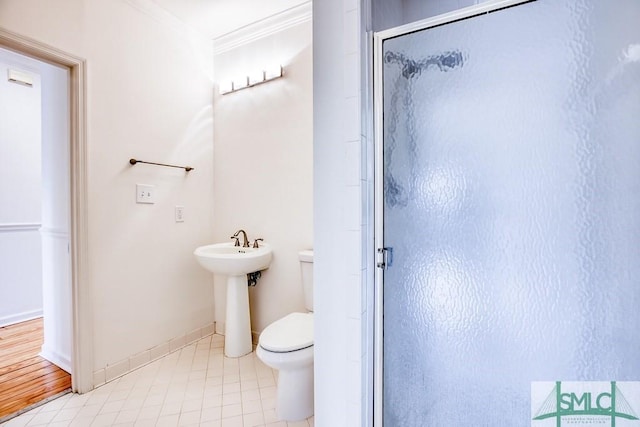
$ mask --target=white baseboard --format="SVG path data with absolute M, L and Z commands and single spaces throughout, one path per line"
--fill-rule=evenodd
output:
M 216 324 L 212 323 L 180 336 L 136 354 L 131 355 L 127 358 L 108 365 L 93 372 L 93 383 L 94 388 L 101 386 L 128 373 L 184 347 L 207 336 L 214 334 Z
M 14 314 L 0 318 L 0 327 L 35 319 L 43 316 L 43 312 L 42 309 L 35 310 Z
M 224 337 L 225 333 L 225 323 L 223 322 L 215 322 L 215 334 L 223 335 Z M 251 332 L 252 343 L 254 347 L 258 344 L 259 340 L 260 332 L 252 331 Z
M 215 332 L 216 334 L 225 335 L 225 323 L 223 322 L 215 322 Z

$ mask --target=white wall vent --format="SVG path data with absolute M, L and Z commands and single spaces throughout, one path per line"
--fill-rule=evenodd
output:
M 8 81 L 11 82 L 30 87 L 34 86 L 33 85 L 33 78 L 31 75 L 21 71 L 16 70 L 8 69 Z

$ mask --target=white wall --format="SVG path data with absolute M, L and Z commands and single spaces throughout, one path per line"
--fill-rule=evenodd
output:
M 299 19 L 292 20 L 290 15 L 271 18 L 273 32 L 266 31 L 264 20 L 260 27 L 262 37 L 243 43 L 233 43 L 234 39 L 240 39 L 253 29 L 245 28 L 241 34 L 232 34 L 214 42 L 218 49 L 214 62 L 216 82 L 224 81 L 270 64 L 281 64 L 284 68 L 284 77 L 255 87 L 224 95 L 216 94 L 214 100 L 215 129 L 214 134 L 214 241 L 230 241 L 229 237 L 240 228 L 245 229 L 251 239 L 261 237 L 274 246 L 274 256 L 270 268 L 264 272 L 256 287 L 250 289 L 250 301 L 252 329 L 256 335 L 272 322 L 293 311 L 305 311 L 300 275 L 298 251 L 313 247 L 313 235 L 312 52 L 311 7 L 307 5 L 298 10 Z M 226 277 L 216 277 L 216 325 L 224 320 L 224 300 Z M 289 25 L 274 26 L 279 19 L 288 19 Z
M 361 169 L 364 142 L 361 120 L 361 77 L 360 68 L 361 54 L 361 5 L 357 0 L 324 0 L 314 2 L 313 16 L 314 40 L 314 219 L 315 249 L 314 267 L 315 299 L 315 399 L 316 425 L 337 427 L 342 426 L 349 427 L 361 425 L 367 397 L 361 380 L 366 364 L 366 354 L 362 345 L 365 312 L 363 278 L 367 275 L 364 246 L 365 237 L 362 230 L 367 229 L 362 213 L 364 196 L 368 193 L 365 179 L 370 171 Z
M 212 241 L 212 92 L 210 44 L 192 35 L 151 3 L 142 0 L 98 2 L 87 0 L 56 2 L 4 0 L 0 3 L 0 26 L 87 59 L 88 129 L 88 164 L 89 282 L 80 285 L 89 287 L 93 298 L 94 359 L 95 383 L 107 380 L 211 330 L 213 319 L 213 289 L 211 276 L 196 264 L 192 254 L 193 248 Z M 135 204 L 135 183 L 156 185 L 157 201 L 154 205 Z M 129 166 L 130 157 L 166 163 L 187 164 L 196 169 L 188 174 L 181 170 L 141 165 Z M 174 223 L 174 205 L 185 206 L 185 223 Z
M 0 321 L 1 326 L 34 318 L 42 315 L 42 281 L 40 228 L 42 183 L 41 168 L 41 80 L 39 72 L 27 59 L 7 50 L 0 49 Z M 10 69 L 23 72 L 33 78 L 33 88 L 8 82 L 6 72 Z

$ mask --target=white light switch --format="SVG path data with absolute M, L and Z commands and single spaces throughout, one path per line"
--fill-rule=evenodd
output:
M 184 222 L 184 206 L 175 206 L 175 222 Z
M 155 203 L 155 186 L 153 185 L 140 184 L 136 184 L 136 203 L 144 203 L 151 204 Z

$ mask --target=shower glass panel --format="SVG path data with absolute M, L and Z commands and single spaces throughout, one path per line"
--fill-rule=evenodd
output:
M 439 426 L 532 426 L 531 388 L 533 381 L 640 381 L 640 23 L 640 1 L 540 0 L 386 39 L 382 46 L 383 100 L 383 184 L 384 245 L 393 249 L 393 262 L 383 273 L 383 417 L 385 427 Z

